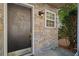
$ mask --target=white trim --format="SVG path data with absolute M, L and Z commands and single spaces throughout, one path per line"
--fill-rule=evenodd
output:
M 7 24 L 7 15 L 8 17 L 7 12 L 7 4 L 8 3 L 4 4 L 4 54 L 6 57 L 8 52 L 7 51 L 7 39 L 8 41 L 7 36 L 7 28 L 8 30 L 7 26 L 8 22 Z M 18 3 L 19 4 L 18 5 L 24 6 L 25 7 L 32 8 L 32 54 L 34 54 L 34 6 L 29 4 L 22 3 Z M 16 2 L 15 4 L 18 4 Z
M 47 28 L 56 28 L 56 13 L 52 11 L 45 9 L 45 26 Z M 46 19 L 47 14 L 46 13 L 49 12 L 55 15 L 55 20 L 50 20 L 49 18 L 50 21 L 54 21 L 55 23 L 54 22 L 54 27 L 50 27 L 46 25 L 47 17 Z
M 77 21 L 77 51 L 79 55 L 79 3 L 78 6 L 77 4 L 78 8 L 77 11 L 78 9 L 77 16 L 78 16 Z
M 4 56 L 7 56 L 7 4 L 4 4 Z
M 33 23 L 32 28 L 32 54 L 34 54 L 34 6 L 32 6 L 32 15 L 33 13 L 32 18 L 33 18 L 32 21 L 32 25 Z

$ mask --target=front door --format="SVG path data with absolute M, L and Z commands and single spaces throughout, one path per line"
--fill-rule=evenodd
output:
M 32 19 L 31 14 L 31 8 L 29 8 L 19 5 L 10 3 L 10 4 L 7 5 L 8 9 L 8 51 L 9 55 L 20 55 L 28 53 L 32 52 L 31 51 L 31 43 L 32 37 L 31 39 L 32 27 L 32 22 L 31 24 L 32 20 L 31 17 Z

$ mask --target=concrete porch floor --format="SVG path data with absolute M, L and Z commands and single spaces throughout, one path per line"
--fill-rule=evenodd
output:
M 37 56 L 74 56 L 75 54 L 65 49 L 58 47 L 60 48 L 46 50 L 41 51 Z

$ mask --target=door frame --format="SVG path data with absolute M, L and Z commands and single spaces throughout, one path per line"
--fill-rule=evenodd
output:
M 8 31 L 8 17 L 7 19 L 8 15 L 7 13 L 8 13 L 7 7 L 7 3 L 5 3 L 4 6 L 4 56 L 7 56 L 8 52 L 7 53 L 8 49 L 7 51 L 8 47 L 7 49 L 8 44 L 7 46 L 8 42 L 7 44 L 8 40 L 7 42 L 8 39 L 8 37 L 7 33 L 8 35 L 7 29 Z M 30 4 L 24 3 L 12 3 L 15 4 L 25 7 L 33 9 L 32 10 L 32 41 L 31 39 L 32 43 L 32 53 L 30 54 L 25 54 L 28 55 L 34 54 L 34 6 Z
M 79 2 L 77 5 L 78 8 L 76 9 L 78 10 L 77 15 L 77 51 L 75 55 L 76 56 L 78 56 L 79 54 Z

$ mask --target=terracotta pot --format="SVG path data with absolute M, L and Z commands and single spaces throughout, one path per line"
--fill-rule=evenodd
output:
M 70 41 L 67 39 L 59 39 L 58 43 L 59 43 L 60 46 L 67 47 L 70 45 Z

